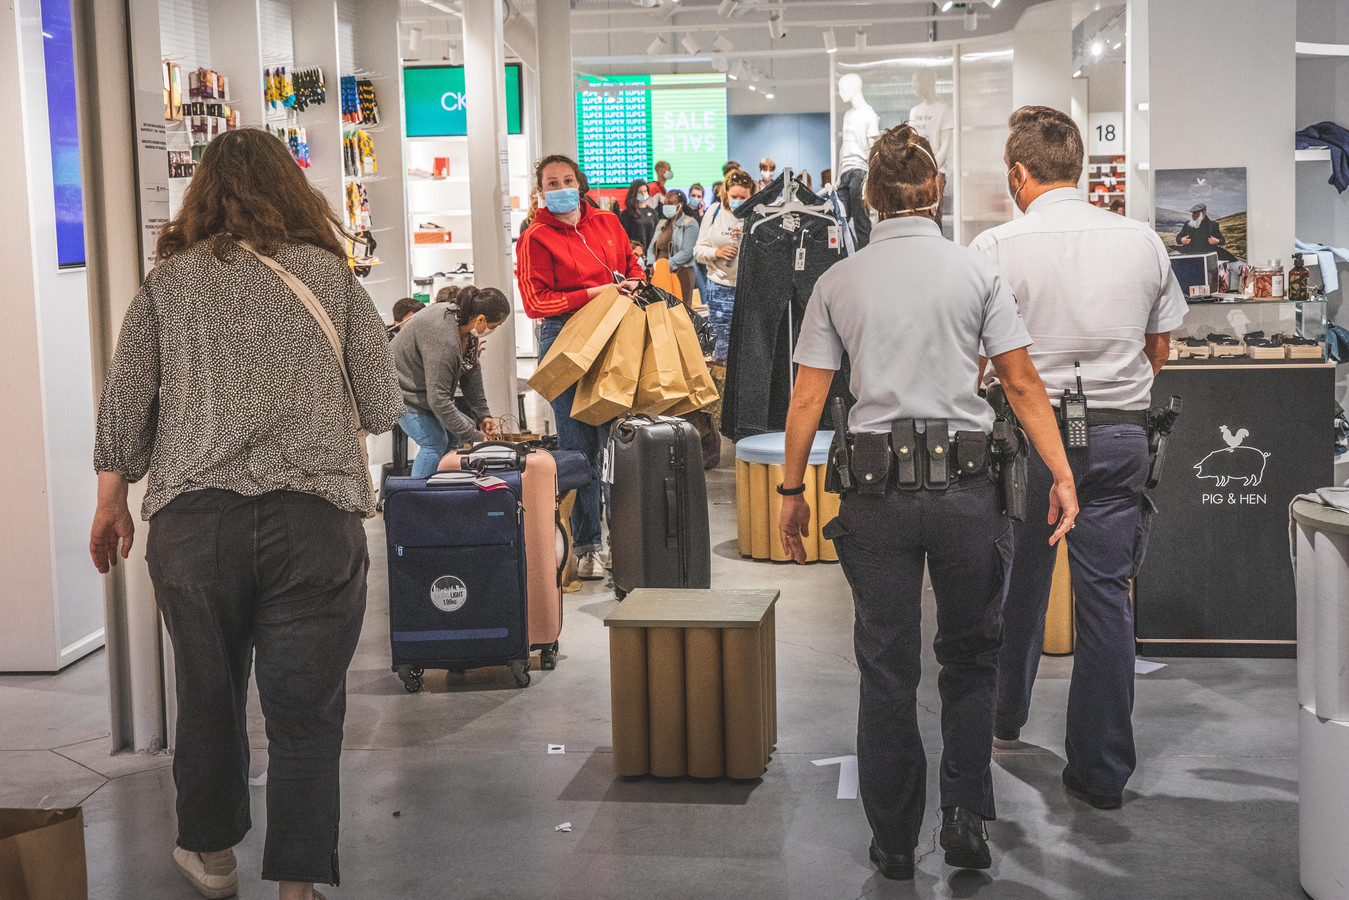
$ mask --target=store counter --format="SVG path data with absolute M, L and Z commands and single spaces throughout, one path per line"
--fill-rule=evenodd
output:
M 1297 644 L 1296 603 L 1288 540 L 1288 505 L 1294 496 L 1333 483 L 1334 364 L 1242 361 L 1238 364 L 1169 365 L 1158 375 L 1153 391 L 1154 406 L 1177 394 L 1184 398 L 1183 412 L 1170 439 L 1161 484 L 1150 494 L 1158 507 L 1143 566 L 1135 584 L 1135 625 L 1139 653 L 1165 656 L 1294 657 Z

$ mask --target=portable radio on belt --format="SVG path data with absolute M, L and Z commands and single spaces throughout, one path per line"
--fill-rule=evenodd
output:
M 1080 364 L 1075 362 L 1075 370 L 1077 391 L 1075 395 L 1065 388 L 1059 408 L 1060 426 L 1065 449 L 1086 449 L 1088 445 L 1087 399 L 1084 394 Z

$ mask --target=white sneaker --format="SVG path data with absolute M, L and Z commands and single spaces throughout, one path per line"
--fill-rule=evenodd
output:
M 179 847 L 175 847 L 172 854 L 174 863 L 179 870 L 202 896 L 208 898 L 225 898 L 237 895 L 238 886 L 237 863 L 231 849 L 227 856 L 205 861 L 199 853 L 187 851 Z
M 578 566 L 578 577 L 582 580 L 598 580 L 604 577 L 604 569 L 599 552 L 591 551 L 579 557 Z
M 612 571 L 612 562 L 611 553 L 607 551 L 597 552 L 597 554 L 600 564 L 604 570 Z

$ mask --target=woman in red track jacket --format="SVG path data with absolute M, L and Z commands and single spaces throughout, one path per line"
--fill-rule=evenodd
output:
M 543 194 L 538 213 L 517 243 L 517 278 L 522 301 L 527 314 L 540 322 L 540 361 L 545 357 L 570 315 L 615 283 L 628 290 L 645 274 L 616 215 L 585 204 L 580 197 L 583 178 L 576 163 L 567 156 L 555 155 L 542 158 L 535 166 L 536 190 Z M 596 475 L 590 484 L 578 492 L 571 525 L 580 578 L 602 579 L 608 561 L 602 557 L 600 459 L 609 435 L 609 426 L 592 426 L 570 418 L 575 392 L 575 385 L 552 401 L 560 449 L 584 452 Z

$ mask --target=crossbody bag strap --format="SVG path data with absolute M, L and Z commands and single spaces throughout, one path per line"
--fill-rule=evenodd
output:
M 239 242 L 242 246 L 275 272 L 281 279 L 299 298 L 316 321 L 328 342 L 336 358 L 348 397 L 354 425 L 359 433 L 361 429 L 359 411 L 353 387 L 345 361 L 344 349 L 338 336 L 333 322 L 325 309 L 309 287 L 304 282 L 274 259 L 261 253 L 247 243 Z

